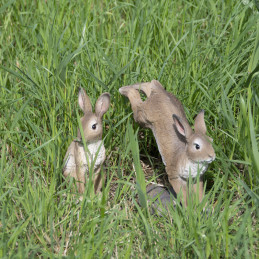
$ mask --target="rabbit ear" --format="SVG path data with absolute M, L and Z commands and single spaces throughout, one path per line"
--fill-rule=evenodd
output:
M 101 95 L 98 99 L 95 106 L 95 112 L 98 117 L 102 117 L 104 113 L 106 113 L 109 107 L 110 103 L 110 97 L 109 93 L 105 93 Z
M 196 116 L 194 124 L 194 128 L 195 132 L 199 132 L 203 134 L 206 134 L 206 127 L 204 119 L 204 110 L 201 110 L 197 116 Z
M 180 119 L 177 115 L 173 114 L 173 119 L 175 123 L 176 128 L 179 134 L 180 134 L 185 137 L 187 137 L 186 135 L 186 131 L 183 125 L 180 120 Z
M 91 104 L 90 99 L 83 88 L 80 88 L 78 99 L 78 102 L 80 107 L 83 111 L 85 113 L 92 112 L 92 108 Z

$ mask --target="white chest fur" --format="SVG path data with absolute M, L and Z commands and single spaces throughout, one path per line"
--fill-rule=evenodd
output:
M 88 162 L 90 167 L 94 166 L 93 167 L 94 170 L 99 167 L 104 162 L 105 158 L 105 149 L 103 144 L 101 140 L 87 145 L 87 151 L 84 150 L 84 148 L 82 144 L 79 144 L 78 149 L 78 162 L 80 163 L 80 167 L 81 166 L 87 167 L 85 168 L 88 169 Z
M 188 162 L 180 169 L 180 177 L 187 179 L 190 176 L 194 178 L 195 177 L 198 175 L 198 171 L 200 176 L 204 174 L 206 172 L 208 165 L 208 163 L 201 163 L 203 162 L 198 163 L 190 161 L 186 161 Z

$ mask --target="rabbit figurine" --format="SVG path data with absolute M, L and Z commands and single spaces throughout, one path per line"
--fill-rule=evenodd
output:
M 84 115 L 81 119 L 82 127 L 87 148 L 87 150 L 84 149 L 84 145 L 82 139 L 79 128 L 77 135 L 77 139 L 72 141 L 66 153 L 64 160 L 64 164 L 63 173 L 65 177 L 70 176 L 75 178 L 77 186 L 79 193 L 84 193 L 85 187 L 85 180 L 88 175 L 89 178 L 89 172 L 92 168 L 93 176 L 93 181 L 95 193 L 99 192 L 102 186 L 102 178 L 100 173 L 101 167 L 105 159 L 105 149 L 102 140 L 102 117 L 107 111 L 109 107 L 110 103 L 110 95 L 107 93 L 103 93 L 98 99 L 95 106 L 95 111 L 93 114 L 90 99 L 87 95 L 85 91 L 81 88 L 79 92 L 78 102 L 80 107 L 83 111 Z
M 156 140 L 168 177 L 170 183 L 177 195 L 182 190 L 184 204 L 187 205 L 188 180 L 190 175 L 194 179 L 199 173 L 199 181 L 194 184 L 192 188 L 196 192 L 199 185 L 199 199 L 201 202 L 203 195 L 203 182 L 202 177 L 208 166 L 215 158 L 215 153 L 211 143 L 213 141 L 206 134 L 206 126 L 204 120 L 204 111 L 202 110 L 195 119 L 194 128 L 194 133 L 188 122 L 181 102 L 172 94 L 166 91 L 158 81 L 154 80 L 150 82 L 121 87 L 119 90 L 120 93 L 128 98 L 131 104 L 135 121 L 139 123 L 143 127 L 151 129 Z M 147 97 L 145 101 L 142 101 L 139 90 L 143 91 Z

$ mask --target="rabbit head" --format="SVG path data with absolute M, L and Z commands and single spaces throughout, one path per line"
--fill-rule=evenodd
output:
M 102 131 L 103 133 L 102 124 L 102 118 L 104 114 L 105 113 L 106 113 L 109 107 L 110 103 L 110 97 L 109 93 L 103 93 L 98 99 L 95 106 L 95 112 L 92 111 L 92 106 L 89 98 L 84 89 L 81 88 L 79 92 L 78 101 L 80 107 L 84 113 L 84 115 L 81 119 L 82 126 L 86 142 L 89 143 L 97 141 L 102 139 Z M 78 138 L 81 139 L 80 129 L 79 131 L 78 129 Z
M 215 153 L 211 143 L 212 139 L 206 136 L 206 126 L 204 120 L 204 109 L 195 118 L 194 128 L 194 132 L 190 130 L 186 130 L 184 125 L 181 120 L 177 115 L 173 114 L 174 126 L 178 137 L 182 139 L 186 144 L 186 153 L 188 160 L 189 160 L 195 163 L 211 163 L 215 158 Z

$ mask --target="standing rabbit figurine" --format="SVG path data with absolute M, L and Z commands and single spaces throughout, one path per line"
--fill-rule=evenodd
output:
M 197 191 L 199 185 L 199 200 L 202 201 L 203 191 L 203 182 L 202 177 L 208 166 L 215 158 L 215 153 L 211 143 L 212 139 L 206 136 L 206 126 L 204 120 L 204 111 L 202 110 L 195 119 L 194 128 L 194 133 L 188 122 L 181 102 L 172 94 L 166 91 L 158 81 L 153 80 L 150 82 L 121 87 L 119 91 L 122 95 L 126 96 L 130 101 L 135 121 L 145 128 L 150 128 L 154 134 L 158 147 L 160 153 L 167 172 L 169 181 L 177 195 L 182 189 L 183 198 L 185 206 L 187 205 L 188 195 L 188 182 L 189 176 L 195 178 L 199 172 L 200 180 L 193 185 L 193 191 Z M 146 101 L 142 101 L 139 90 L 143 91 L 147 97 Z
M 102 186 L 102 179 L 100 171 L 103 163 L 105 159 L 105 149 L 102 140 L 102 117 L 107 111 L 109 107 L 110 103 L 110 95 L 107 93 L 103 93 L 98 99 L 95 106 L 95 111 L 93 114 L 90 99 L 87 95 L 85 91 L 81 88 L 79 92 L 78 102 L 80 107 L 83 111 L 84 115 L 81 119 L 82 127 L 86 144 L 87 150 L 84 149 L 84 146 L 80 132 L 78 128 L 77 140 L 73 140 L 68 149 L 65 156 L 64 163 L 63 173 L 65 177 L 70 176 L 75 178 L 77 186 L 79 193 L 84 193 L 85 187 L 85 180 L 87 175 L 89 178 L 89 172 L 92 168 L 93 176 L 93 181 L 95 193 L 99 192 Z

